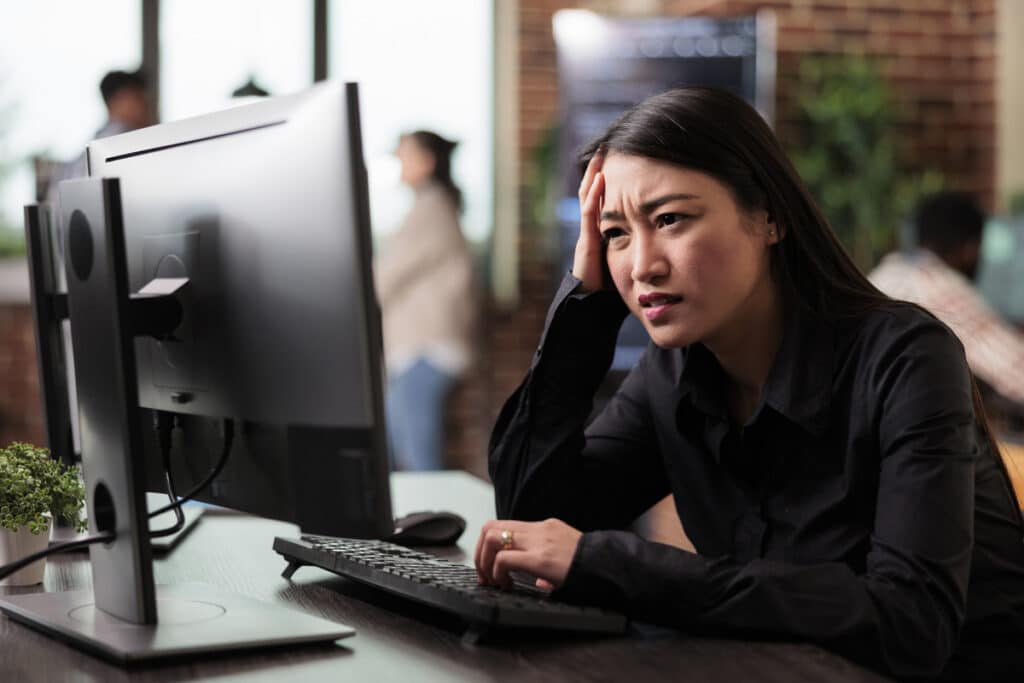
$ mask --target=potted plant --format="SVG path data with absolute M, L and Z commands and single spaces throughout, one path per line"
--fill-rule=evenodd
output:
M 881 256 L 898 245 L 899 230 L 913 206 L 921 196 L 942 189 L 944 178 L 938 171 L 914 169 L 901 155 L 895 98 L 880 71 L 880 64 L 867 58 L 854 56 L 807 56 L 800 63 L 800 84 L 795 94 L 800 128 L 799 143 L 790 150 L 794 163 L 834 229 L 859 266 L 869 270 Z
M 26 443 L 15 442 L 0 450 L 0 566 L 46 548 L 48 542 L 51 519 L 55 517 L 64 519 L 83 531 L 87 523 L 79 517 L 85 497 L 84 487 L 79 479 L 77 469 L 50 458 L 48 449 L 38 448 Z M 31 585 L 42 582 L 46 560 L 41 560 L 22 569 L 0 582 L 3 585 Z

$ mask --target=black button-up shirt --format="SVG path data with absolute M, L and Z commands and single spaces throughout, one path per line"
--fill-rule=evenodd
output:
M 618 328 L 627 311 L 615 293 L 574 294 L 579 282 L 569 276 L 551 308 L 541 345 L 527 378 L 504 407 L 491 438 L 490 463 L 499 517 L 529 520 L 557 517 L 585 531 L 559 596 L 614 606 L 642 619 L 696 630 L 812 640 L 861 662 L 900 676 L 959 675 L 950 666 L 979 673 L 977 656 L 1001 675 L 1024 667 L 1016 657 L 1024 642 L 1024 530 L 1006 471 L 974 415 L 971 381 L 961 345 L 947 328 L 917 307 L 895 302 L 853 319 L 829 322 L 787 309 L 783 340 L 754 414 L 741 426 L 729 421 L 724 393 L 726 379 L 713 354 L 699 343 L 680 350 L 650 346 L 600 415 L 585 427 L 595 392 L 610 364 Z M 696 553 L 648 541 L 622 529 L 669 492 Z M 987 649 L 980 656 L 968 643 Z

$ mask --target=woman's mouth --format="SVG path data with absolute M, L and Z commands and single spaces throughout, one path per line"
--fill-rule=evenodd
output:
M 648 321 L 655 322 L 667 314 L 667 313 L 672 306 L 683 301 L 683 297 L 660 293 L 652 293 L 638 296 L 638 301 L 643 311 L 644 316 Z

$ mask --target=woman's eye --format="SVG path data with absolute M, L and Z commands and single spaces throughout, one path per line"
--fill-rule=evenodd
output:
M 625 235 L 625 231 L 620 228 L 610 228 L 602 232 L 602 241 L 606 244 L 617 238 Z
M 667 226 L 675 224 L 687 218 L 688 216 L 678 213 L 666 213 L 659 216 L 658 215 L 657 224 L 663 226 Z

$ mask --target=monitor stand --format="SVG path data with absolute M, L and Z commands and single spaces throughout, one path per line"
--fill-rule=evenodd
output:
M 2 596 L 0 610 L 14 619 L 85 650 L 123 664 L 206 653 L 330 641 L 354 634 L 351 628 L 284 607 L 244 598 L 211 586 L 184 584 L 158 587 L 154 585 L 141 455 L 134 342 L 141 318 L 151 326 L 155 318 L 142 302 L 130 296 L 119 186 L 118 180 L 89 178 L 61 183 L 61 201 L 66 229 L 68 300 L 82 430 L 82 455 L 90 533 L 115 533 L 114 541 L 89 548 L 94 590 Z

